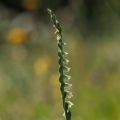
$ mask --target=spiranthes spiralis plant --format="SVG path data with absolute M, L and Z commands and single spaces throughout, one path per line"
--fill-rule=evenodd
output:
M 56 19 L 56 17 L 52 10 L 48 9 L 47 10 L 50 15 L 51 19 L 53 23 L 53 25 L 55 28 L 55 34 L 57 34 L 58 48 L 58 53 L 59 61 L 58 59 L 59 67 L 59 71 L 60 77 L 59 75 L 60 89 L 62 98 L 62 102 L 64 111 L 63 116 L 64 116 L 66 120 L 71 120 L 71 114 L 70 107 L 74 104 L 68 100 L 69 98 L 73 97 L 72 93 L 68 90 L 71 88 L 72 84 L 67 83 L 71 77 L 64 74 L 65 72 L 69 72 L 70 70 L 70 68 L 66 67 L 65 64 L 66 64 L 70 61 L 64 58 L 68 53 L 64 51 L 64 45 L 66 45 L 66 43 L 64 43 L 62 39 L 63 39 L 62 31 L 61 27 L 59 23 Z

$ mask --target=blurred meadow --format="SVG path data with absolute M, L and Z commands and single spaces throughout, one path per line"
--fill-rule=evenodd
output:
M 73 85 L 71 90 L 74 96 L 71 100 L 75 105 L 71 108 L 72 114 L 72 120 L 120 120 L 120 1 L 118 0 L 48 0 L 0 0 L 0 120 L 63 120 L 63 112 L 59 88 L 58 75 L 58 64 L 56 35 L 54 35 L 54 29 L 48 13 L 47 12 L 47 8 L 51 8 L 55 13 L 59 22 L 63 30 L 63 39 L 67 44 L 65 47 L 65 51 L 69 53 L 66 58 L 70 60 L 68 65 L 71 69 L 69 75 L 73 77 L 70 81 Z

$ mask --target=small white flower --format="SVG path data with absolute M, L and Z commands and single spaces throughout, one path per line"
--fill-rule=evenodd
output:
M 57 39 L 58 41 L 62 38 L 61 37 L 60 35 L 57 35 Z
M 70 89 L 72 86 L 72 84 L 67 83 L 66 82 L 64 87 L 68 89 Z
M 73 97 L 72 92 L 66 91 L 67 95 L 67 98 L 69 98 Z
M 65 116 L 65 111 L 63 114 L 64 118 Z
M 69 108 L 73 106 L 74 105 L 71 101 L 67 101 L 68 105 Z

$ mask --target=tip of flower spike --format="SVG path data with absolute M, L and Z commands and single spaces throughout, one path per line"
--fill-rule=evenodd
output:
M 50 14 L 52 12 L 51 9 L 47 8 L 48 13 Z

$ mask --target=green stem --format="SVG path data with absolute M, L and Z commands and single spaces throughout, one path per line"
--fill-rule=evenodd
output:
M 62 28 L 61 28 L 59 23 L 56 19 L 56 17 L 54 13 L 51 11 L 53 10 L 47 9 L 48 13 L 49 13 L 54 26 L 56 31 L 55 30 L 55 34 L 57 34 L 58 48 L 59 50 L 58 51 L 59 61 L 58 59 L 59 67 L 59 71 L 60 77 L 59 75 L 60 89 L 62 98 L 62 102 L 64 111 L 64 115 L 66 120 L 71 120 L 71 112 L 69 108 L 74 104 L 67 100 L 72 97 L 73 97 L 72 93 L 68 91 L 69 89 L 72 85 L 66 82 L 69 81 L 70 77 L 71 76 L 64 75 L 64 72 L 69 72 L 70 68 L 66 67 L 65 64 L 67 64 L 69 61 L 63 57 L 68 54 L 68 53 L 64 51 L 64 45 L 65 45 L 67 44 L 63 42 L 62 37 Z

